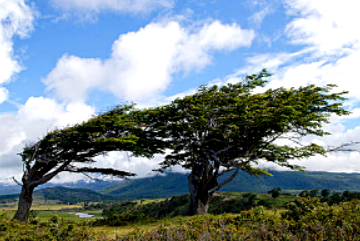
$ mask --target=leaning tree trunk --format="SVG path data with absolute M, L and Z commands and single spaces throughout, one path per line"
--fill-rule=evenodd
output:
M 213 192 L 208 192 L 217 185 L 217 179 L 212 175 L 204 175 L 204 171 L 198 172 L 193 170 L 188 177 L 188 181 L 190 196 L 190 203 L 185 214 L 190 216 L 195 215 L 203 215 L 207 214 L 210 202 L 213 196 Z
M 25 223 L 27 223 L 31 206 L 32 205 L 33 197 L 33 188 L 30 188 L 23 186 L 19 197 L 18 209 L 14 216 L 12 220 L 16 220 Z

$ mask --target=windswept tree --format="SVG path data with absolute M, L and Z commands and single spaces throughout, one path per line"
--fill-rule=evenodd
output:
M 153 131 L 152 126 L 143 127 L 141 122 L 137 121 L 141 112 L 141 120 L 146 120 L 149 124 L 155 112 L 148 113 L 135 110 L 131 104 L 117 107 L 110 111 L 77 125 L 60 130 L 56 130 L 49 133 L 36 143 L 25 147 L 21 154 L 23 165 L 22 189 L 19 198 L 18 209 L 13 219 L 18 221 L 27 222 L 29 213 L 33 199 L 33 192 L 36 187 L 49 181 L 61 172 L 80 173 L 97 173 L 122 177 L 134 176 L 136 174 L 110 168 L 100 168 L 94 167 L 95 157 L 110 151 L 126 151 L 130 152 L 135 156 L 140 156 L 151 157 L 157 153 L 162 153 L 166 146 L 166 142 L 160 138 L 161 130 Z
M 195 94 L 177 99 L 168 105 L 153 109 L 162 113 L 164 129 L 166 129 L 168 138 L 172 143 L 171 153 L 167 155 L 161 165 L 161 171 L 172 166 L 179 165 L 191 171 L 188 177 L 188 182 L 190 194 L 190 204 L 187 211 L 187 215 L 206 214 L 213 194 L 230 181 L 242 170 L 255 175 L 265 174 L 270 175 L 267 171 L 257 167 L 258 163 L 262 160 L 295 170 L 302 170 L 302 167 L 291 164 L 290 160 L 306 158 L 316 155 L 326 155 L 326 149 L 314 143 L 301 144 L 301 138 L 308 135 L 319 136 L 329 135 L 322 128 L 323 123 L 328 123 L 331 114 L 340 115 L 349 114 L 342 106 L 346 92 L 332 93 L 333 84 L 322 87 L 311 85 L 303 87 L 286 89 L 285 88 L 269 89 L 261 93 L 254 93 L 254 89 L 258 87 L 264 87 L 270 74 L 265 70 L 258 74 L 246 77 L 242 82 L 221 86 L 201 86 Z M 229 176 L 220 183 L 218 178 L 229 172 Z

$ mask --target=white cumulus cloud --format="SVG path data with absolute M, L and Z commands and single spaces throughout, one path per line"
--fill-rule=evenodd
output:
M 0 85 L 9 82 L 14 75 L 22 70 L 21 66 L 14 55 L 13 44 L 12 38 L 15 36 L 26 37 L 33 28 L 33 24 L 35 12 L 31 7 L 27 5 L 25 0 L 0 0 L 0 64 L 1 68 L 0 75 Z M 8 93 L 5 88 L 0 86 L 0 104 L 7 99 Z
M 290 87 L 296 87 L 314 84 L 321 86 L 332 83 L 339 86 L 335 91 L 349 91 L 348 97 L 349 101 L 345 104 L 347 109 L 354 112 L 349 116 L 339 117 L 335 116 L 330 118 L 331 124 L 324 126 L 325 130 L 333 134 L 322 138 L 308 136 L 303 141 L 317 143 L 327 146 L 338 146 L 345 143 L 354 142 L 360 142 L 360 125 L 356 122 L 359 117 L 360 93 L 360 74 L 358 70 L 358 64 L 360 60 L 360 32 L 357 26 L 360 21 L 360 16 L 357 12 L 359 5 L 358 0 L 347 0 L 343 1 L 331 0 L 283 0 L 288 14 L 292 18 L 286 26 L 284 34 L 288 37 L 289 44 L 298 46 L 298 50 L 293 52 L 283 52 L 263 53 L 247 58 L 247 65 L 234 74 L 226 77 L 223 82 L 238 81 L 245 75 L 258 72 L 263 68 L 267 68 L 274 73 L 267 88 Z M 293 161 L 312 171 L 360 172 L 359 152 L 346 153 L 342 152 L 333 152 L 326 157 L 318 156 L 300 161 Z M 352 121 L 352 128 L 346 129 L 344 121 Z M 352 146 L 356 150 L 360 150 L 360 145 Z M 269 167 L 268 163 L 262 166 Z
M 346 0 L 342 1 L 334 0 L 285 0 L 286 5 L 290 15 L 294 15 L 296 18 L 287 25 L 286 32 L 291 39 L 292 42 L 298 44 L 307 44 L 316 47 L 317 51 L 323 54 L 341 54 L 346 53 L 347 48 L 351 48 L 353 44 L 359 43 L 360 37 L 360 32 L 358 29 L 358 24 L 360 21 L 360 15 L 358 14 L 359 4 L 358 0 Z
M 173 21 L 165 23 L 151 23 L 135 32 L 131 32 L 120 35 L 119 39 L 114 42 L 111 56 L 105 60 L 85 58 L 65 55 L 59 60 L 56 66 L 43 80 L 48 90 L 54 91 L 57 98 L 66 101 L 84 101 L 91 90 L 98 89 L 112 93 L 120 99 L 124 99 L 128 101 L 145 102 L 154 98 L 166 89 L 170 82 L 172 74 L 183 71 L 201 70 L 212 63 L 212 54 L 216 51 L 231 51 L 241 47 L 246 47 L 250 46 L 255 35 L 252 30 L 245 30 L 236 24 L 222 24 L 218 20 L 204 25 L 198 29 L 190 29 L 182 27 L 178 22 Z
M 61 104 L 52 99 L 41 97 L 30 97 L 25 104 L 21 106 L 17 112 L 13 113 L 0 113 L 0 178 L 8 178 L 12 176 L 20 177 L 22 169 L 22 164 L 20 158 L 17 154 L 21 152 L 23 147 L 27 144 L 37 141 L 49 131 L 86 120 L 93 116 L 96 110 L 93 107 L 80 103 Z

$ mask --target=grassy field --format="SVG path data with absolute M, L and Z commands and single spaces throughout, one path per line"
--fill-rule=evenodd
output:
M 87 220 L 93 220 L 97 218 L 102 218 L 102 210 L 98 210 L 84 211 L 82 205 L 73 205 L 55 204 L 53 205 L 36 205 L 32 207 L 30 214 L 30 219 L 36 218 L 40 221 L 49 221 L 54 215 L 58 216 L 60 220 L 65 221 L 73 221 L 77 222 Z M 5 220 L 9 220 L 15 215 L 16 206 L 12 206 L 8 207 L 0 207 L 0 216 L 3 216 Z M 95 215 L 91 218 L 80 218 L 76 213 L 78 212 L 84 212 L 91 215 Z
M 56 204 L 49 204 L 45 205 L 33 205 L 31 209 L 32 210 L 53 210 L 53 211 L 65 209 L 81 209 L 84 207 L 81 205 L 74 205 Z M 17 210 L 17 202 L 16 204 L 8 205 L 0 205 L 0 210 L 3 211 L 13 211 Z
M 179 202 L 187 196 L 180 196 L 167 199 L 156 199 L 152 200 L 146 199 L 129 202 L 124 202 L 123 209 L 116 210 L 111 214 L 118 215 L 120 223 L 111 223 L 110 217 L 101 220 L 103 210 L 84 210 L 84 204 L 74 205 L 34 205 L 29 220 L 29 226 L 14 222 L 6 222 L 14 216 L 14 211 L 10 211 L 14 206 L 4 211 L 0 207 L 0 241 L 5 234 L 5 240 L 121 240 L 256 240 L 345 240 L 360 240 L 360 222 L 359 218 L 360 212 L 360 201 L 344 202 L 333 206 L 320 202 L 320 198 L 300 198 L 290 195 L 284 195 L 274 198 L 267 194 L 237 193 L 223 192 L 216 195 L 214 201 L 216 205 L 212 210 L 221 211 L 219 207 L 224 206 L 229 211 L 235 211 L 239 213 L 227 213 L 199 216 L 171 216 L 175 211 L 168 207 L 183 207 L 187 203 Z M 93 218 L 80 218 L 75 212 L 82 212 L 93 215 Z M 160 209 L 169 212 L 164 216 L 155 216 Z M 251 206 L 262 201 L 269 206 Z M 291 205 L 284 205 L 291 200 Z M 30 239 L 22 239 L 26 236 Z M 242 210 L 238 207 L 247 208 Z M 102 207 L 107 207 L 107 203 Z

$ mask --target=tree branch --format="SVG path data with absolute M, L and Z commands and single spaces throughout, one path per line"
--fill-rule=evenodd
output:
M 209 190 L 208 193 L 211 194 L 212 194 L 217 191 L 223 186 L 230 182 L 235 178 L 239 171 L 239 168 L 236 168 L 234 173 L 226 180 L 219 184 L 215 187 Z
M 234 171 L 237 169 L 235 168 L 231 169 L 228 169 L 224 170 L 216 175 L 216 177 L 219 177 L 229 172 Z
M 99 173 L 103 174 L 116 176 L 124 178 L 125 177 L 131 176 L 135 176 L 136 174 L 128 172 L 116 170 L 111 168 L 105 168 L 87 167 L 83 167 L 81 168 L 77 168 L 69 169 L 71 168 L 64 170 L 66 171 L 76 173 Z
M 352 152 L 356 151 L 360 152 L 360 150 L 351 149 L 350 147 L 350 149 L 346 149 L 347 147 L 356 145 L 360 144 L 360 142 L 348 142 L 350 143 L 346 143 L 339 145 L 341 146 L 333 147 L 327 147 L 329 148 L 325 151 L 328 152 Z
M 70 161 L 65 161 L 60 167 L 54 171 L 44 176 L 38 180 L 31 183 L 29 184 L 35 187 L 39 185 L 40 185 L 49 181 L 54 177 L 61 172 L 65 170 L 65 168 L 72 162 Z
M 22 187 L 23 185 L 13 176 L 12 178 L 16 184 Z

